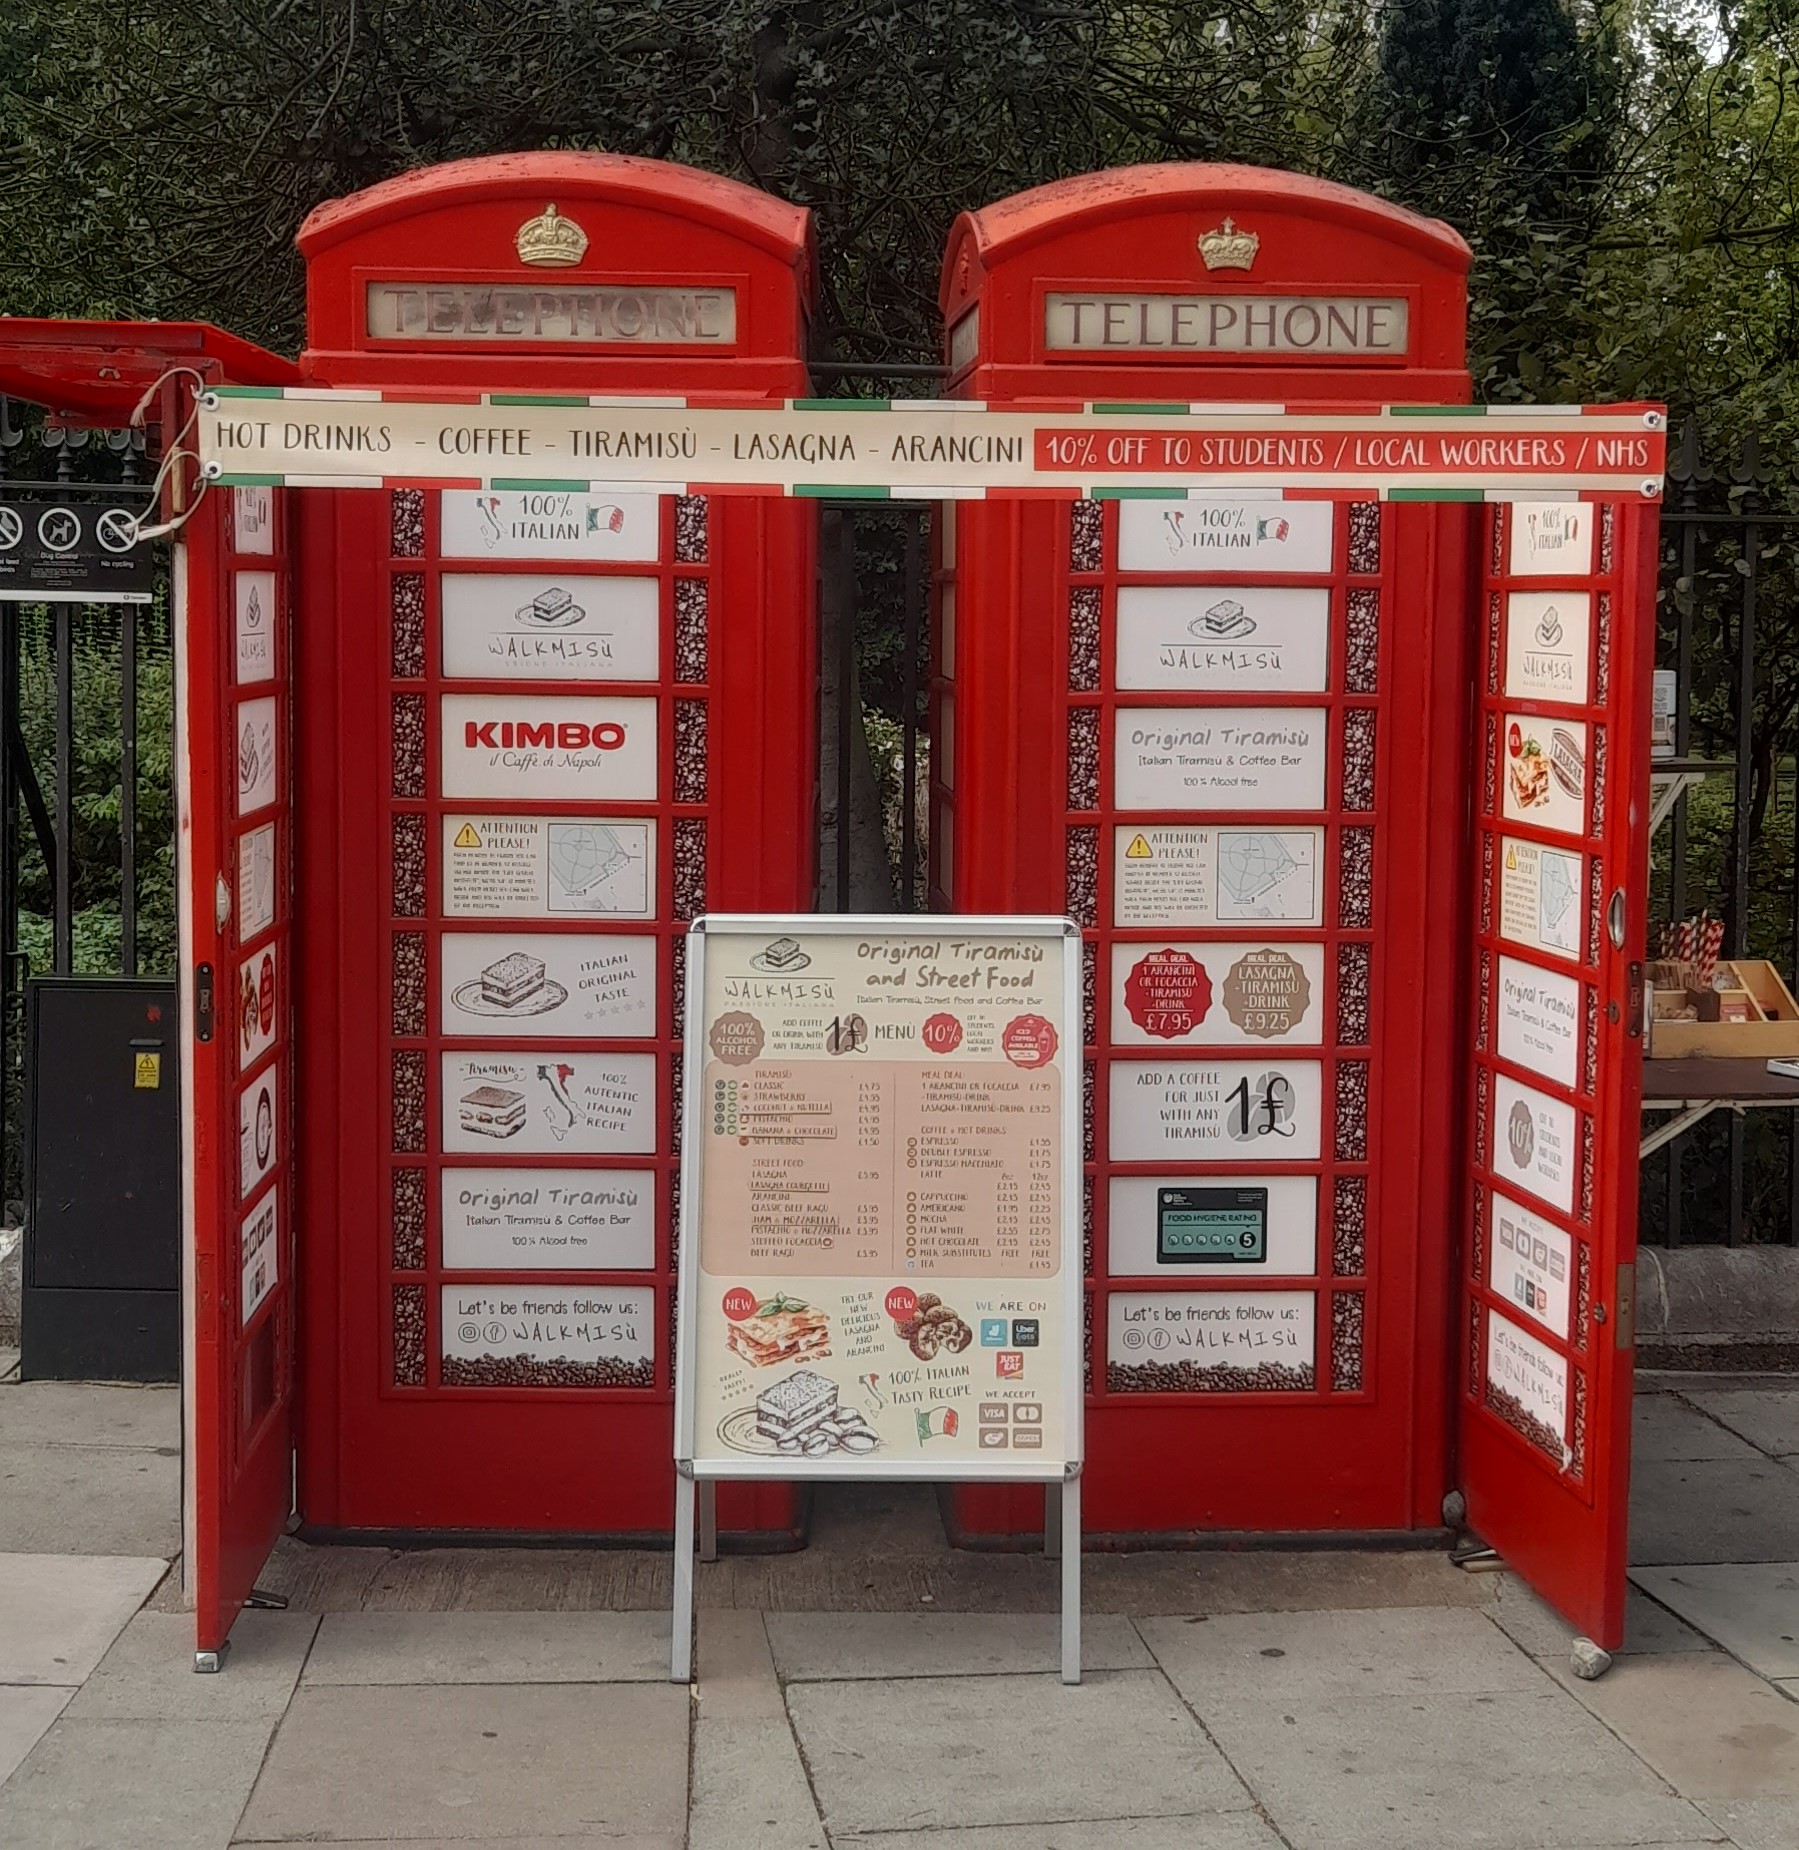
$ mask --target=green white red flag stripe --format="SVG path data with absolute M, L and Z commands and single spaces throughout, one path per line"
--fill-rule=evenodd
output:
M 1085 402 L 1022 408 L 959 400 L 789 400 L 778 403 L 702 398 L 217 387 L 201 395 L 198 431 L 203 475 L 220 484 L 339 487 L 423 486 L 592 493 L 750 494 L 864 498 L 1183 497 L 1256 489 L 1268 495 L 1411 499 L 1505 499 L 1659 495 L 1665 463 L 1666 414 L 1659 405 L 1392 407 L 1347 414 L 1341 406 Z

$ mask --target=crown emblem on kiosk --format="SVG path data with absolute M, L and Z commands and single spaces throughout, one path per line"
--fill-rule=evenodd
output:
M 541 215 L 525 222 L 517 232 L 515 242 L 519 258 L 527 264 L 549 267 L 567 267 L 579 262 L 588 248 L 589 238 L 578 224 L 560 214 L 555 204 L 550 203 Z
M 1235 226 L 1232 219 L 1227 215 L 1221 227 L 1202 234 L 1198 240 L 1198 249 L 1207 270 L 1230 269 L 1251 270 L 1259 248 L 1259 236 Z

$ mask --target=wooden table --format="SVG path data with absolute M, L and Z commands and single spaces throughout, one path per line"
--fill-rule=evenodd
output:
M 1799 1107 L 1799 1080 L 1768 1073 L 1765 1058 L 1689 1057 L 1644 1061 L 1642 1109 L 1675 1112 L 1674 1116 L 1642 1135 L 1639 1156 L 1650 1155 L 1718 1109 L 1743 1110 Z

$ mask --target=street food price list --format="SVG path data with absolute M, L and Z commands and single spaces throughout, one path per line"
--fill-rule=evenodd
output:
M 954 1067 L 892 1061 L 856 1066 L 846 1087 L 840 1070 L 795 1063 L 741 1070 L 714 1063 L 706 1072 L 715 1203 L 749 1202 L 748 1218 L 722 1207 L 705 1220 L 705 1264 L 712 1273 L 749 1269 L 775 1274 L 828 1270 L 856 1274 L 1048 1277 L 1056 1273 L 1060 1196 L 1057 1166 L 1060 1078 L 1019 1072 L 1002 1061 Z
M 691 1384 L 691 1455 L 720 1473 L 910 1469 L 942 1474 L 1053 1476 L 1068 1453 L 1071 1344 L 1080 1334 L 1066 1297 L 1079 1266 L 1066 1247 L 1064 1162 L 1071 1007 L 1061 931 L 1019 929 L 963 939 L 910 930 L 856 936 L 829 931 L 764 938 L 723 931 L 699 935 L 704 1058 L 688 1122 L 697 1171 L 688 1224 L 697 1231 L 682 1287 L 683 1379 Z

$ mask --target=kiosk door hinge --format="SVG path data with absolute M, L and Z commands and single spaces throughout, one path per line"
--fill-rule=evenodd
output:
M 208 962 L 202 962 L 195 967 L 195 1012 L 194 1016 L 196 1040 L 202 1044 L 211 1043 L 215 1030 L 215 979 L 214 966 Z

